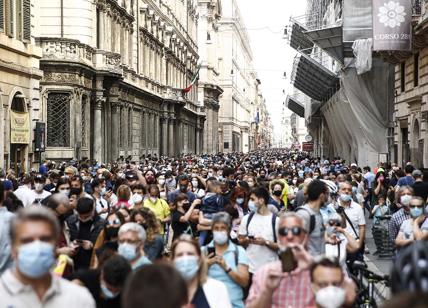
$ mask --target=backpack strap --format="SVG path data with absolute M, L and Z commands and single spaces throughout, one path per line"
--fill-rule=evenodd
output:
M 296 209 L 296 212 L 303 210 L 307 212 L 310 216 L 310 220 L 309 233 L 310 234 L 314 231 L 316 223 L 316 220 L 315 215 L 314 215 L 306 208 L 301 206 Z
M 276 227 L 276 220 L 277 216 L 276 214 L 272 214 L 272 229 L 274 241 L 275 243 L 277 242 Z
M 246 227 L 246 231 L 248 237 L 248 231 L 249 225 L 251 221 L 255 214 L 255 212 L 250 212 L 250 213 L 247 220 Z

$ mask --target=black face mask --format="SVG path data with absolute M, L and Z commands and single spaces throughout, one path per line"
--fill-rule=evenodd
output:
M 113 238 L 119 237 L 118 236 L 119 227 L 109 227 L 105 229 L 105 236 L 106 240 L 111 240 Z
M 278 197 L 282 195 L 282 191 L 278 190 L 274 190 L 273 193 L 273 195 L 278 196 Z
M 188 188 L 188 186 L 186 185 L 180 185 L 179 188 L 181 192 L 186 193 Z
M 186 212 L 190 207 L 190 203 L 188 202 L 184 203 L 183 204 L 183 208 Z

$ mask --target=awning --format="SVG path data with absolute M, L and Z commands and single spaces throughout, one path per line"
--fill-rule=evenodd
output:
M 339 89 L 340 85 L 338 76 L 326 68 L 320 63 L 303 53 L 299 53 L 294 60 L 292 76 L 292 80 L 294 87 L 301 91 L 310 97 L 321 102 L 325 101 Z
M 292 19 L 291 18 L 292 24 L 292 26 L 290 38 L 290 46 L 296 50 L 300 50 L 305 53 L 310 54 L 314 45 L 312 41 L 309 39 L 305 33 L 306 31 L 303 27 L 303 26 L 298 23 Z
M 340 25 L 341 26 L 336 26 L 308 31 L 306 31 L 307 36 L 316 44 L 330 55 L 330 56 L 338 61 L 343 63 L 344 56 L 343 53 L 343 38 L 342 33 L 344 28 Z
M 305 108 L 303 104 L 298 101 L 295 97 L 291 96 L 287 96 L 286 105 L 286 107 L 300 117 L 304 118 L 305 116 Z

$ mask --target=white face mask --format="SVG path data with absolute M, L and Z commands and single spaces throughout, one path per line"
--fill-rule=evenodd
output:
M 34 185 L 36 193 L 37 192 L 42 192 L 44 185 L 41 183 L 35 183 Z
M 163 179 L 159 179 L 158 181 L 159 185 L 164 185 L 165 184 L 165 180 Z
M 407 206 L 408 206 L 412 198 L 412 196 L 406 195 L 402 195 L 400 199 L 402 205 Z
M 198 181 L 192 181 L 192 186 L 195 188 L 199 187 L 198 186 Z
M 341 288 L 334 286 L 328 286 L 328 287 L 318 290 L 315 294 L 315 300 L 318 305 L 324 308 L 338 308 L 342 306 L 345 301 L 345 290 Z

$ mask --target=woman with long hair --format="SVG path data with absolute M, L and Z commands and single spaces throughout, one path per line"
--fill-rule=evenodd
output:
M 226 308 L 230 308 L 232 307 L 228 292 L 225 285 L 219 281 L 208 277 L 207 268 L 207 263 L 205 258 L 202 254 L 202 252 L 197 240 L 192 237 L 193 236 L 183 234 L 176 240 L 174 242 L 171 248 L 172 261 L 175 267 L 180 273 L 186 282 L 189 296 L 189 305 L 199 308 L 219 307 Z
M 154 213 L 148 208 L 143 207 L 137 210 L 133 210 L 131 213 L 131 221 L 139 224 L 145 229 L 146 233 L 146 240 L 144 246 L 144 251 L 149 260 L 152 261 L 161 258 L 164 247 L 163 242 L 163 237 L 160 233 L 160 224 Z

